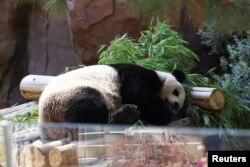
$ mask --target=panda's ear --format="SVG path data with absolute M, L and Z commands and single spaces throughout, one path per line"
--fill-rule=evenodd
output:
M 185 81 L 186 80 L 186 76 L 185 73 L 180 70 L 174 70 L 172 73 L 173 76 L 181 83 Z

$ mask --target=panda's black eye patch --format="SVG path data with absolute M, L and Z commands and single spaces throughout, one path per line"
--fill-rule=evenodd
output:
M 179 93 L 177 89 L 176 88 L 173 92 L 173 93 L 175 96 L 179 96 Z

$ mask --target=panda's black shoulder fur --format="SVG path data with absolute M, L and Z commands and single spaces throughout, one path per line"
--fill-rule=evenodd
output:
M 111 66 L 117 70 L 121 87 L 120 88 L 120 92 L 123 104 L 134 104 L 137 106 L 140 113 L 140 119 L 154 125 L 162 125 L 166 124 L 170 122 L 172 118 L 172 109 L 169 103 L 164 102 L 159 95 L 161 89 L 163 85 L 163 83 L 155 71 L 135 65 L 129 64 L 116 64 Z
M 131 64 L 112 64 L 114 65 L 109 65 L 111 66 L 117 70 L 121 87 L 121 91 L 122 95 L 125 91 L 127 95 L 128 94 L 133 94 L 133 92 L 137 92 L 137 90 L 150 91 L 150 92 L 159 93 L 162 87 L 163 82 L 161 80 L 155 71 L 150 69 L 145 68 L 137 65 Z

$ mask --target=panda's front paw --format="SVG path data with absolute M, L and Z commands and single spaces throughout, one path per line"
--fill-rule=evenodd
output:
M 111 113 L 109 117 L 109 123 L 112 124 L 134 124 L 139 118 L 139 114 L 140 114 L 138 110 L 137 111 L 137 106 L 132 104 L 126 104 L 122 106 L 117 110 Z

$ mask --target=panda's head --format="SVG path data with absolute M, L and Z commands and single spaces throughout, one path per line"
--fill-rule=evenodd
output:
M 157 71 L 157 73 L 162 81 L 163 83 L 160 94 L 161 98 L 168 103 L 170 103 L 172 106 L 174 110 L 174 113 L 177 113 L 183 106 L 185 99 L 185 91 L 181 83 L 186 79 L 185 75 L 182 71 L 178 70 L 175 70 L 171 73 L 161 72 Z

